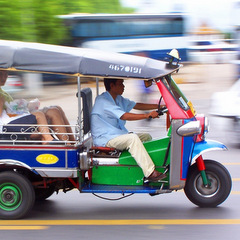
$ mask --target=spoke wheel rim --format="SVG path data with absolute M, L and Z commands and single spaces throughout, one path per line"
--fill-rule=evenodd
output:
M 21 205 L 22 201 L 22 193 L 20 189 L 16 184 L 10 183 L 5 183 L 0 185 L 0 208 L 6 211 L 13 211 L 19 207 Z

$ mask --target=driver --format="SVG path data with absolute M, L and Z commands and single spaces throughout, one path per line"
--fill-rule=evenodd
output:
M 152 140 L 151 136 L 147 133 L 139 133 L 141 134 L 130 133 L 125 127 L 126 120 L 131 121 L 158 117 L 158 113 L 155 111 L 143 114 L 130 113 L 131 109 L 142 110 L 152 110 L 158 108 L 158 104 L 151 104 L 137 103 L 121 96 L 124 91 L 124 80 L 120 79 L 113 79 L 109 78 L 104 80 L 106 91 L 97 97 L 94 104 L 91 116 L 91 128 L 94 146 L 104 146 L 114 148 L 121 150 L 128 150 L 137 163 L 142 169 L 145 177 L 152 182 L 156 182 L 166 177 L 166 175 L 155 170 L 154 164 L 144 147 L 142 142 Z

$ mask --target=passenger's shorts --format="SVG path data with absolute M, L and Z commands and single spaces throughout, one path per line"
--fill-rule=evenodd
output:
M 31 114 L 24 116 L 10 122 L 7 125 L 3 126 L 3 130 L 4 134 L 1 134 L 0 137 L 1 139 L 10 140 L 29 140 L 31 135 L 32 134 L 23 134 L 26 133 L 34 132 L 35 129 L 33 125 L 37 125 L 37 121 L 35 115 Z M 18 126 L 8 126 L 11 124 L 15 124 Z M 8 134 L 8 132 L 10 133 L 10 132 L 15 134 Z M 22 134 L 17 134 L 17 133 L 21 133 Z M 25 125 L 20 125 L 23 124 Z

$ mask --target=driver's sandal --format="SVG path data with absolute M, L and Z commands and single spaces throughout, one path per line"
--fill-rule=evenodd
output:
M 167 175 L 159 172 L 155 170 L 154 170 L 152 174 L 147 178 L 148 181 L 153 182 L 157 182 L 167 177 Z

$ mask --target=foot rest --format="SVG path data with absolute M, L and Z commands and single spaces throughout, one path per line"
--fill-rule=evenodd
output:
M 95 147 L 93 146 L 90 150 L 90 152 L 92 152 L 94 156 L 112 156 L 110 157 L 114 156 L 118 157 L 120 153 L 120 150 L 116 149 L 117 148 L 103 147 Z
M 108 152 L 119 151 L 117 149 L 108 147 L 95 147 L 93 146 L 90 150 L 100 151 L 104 152 Z

